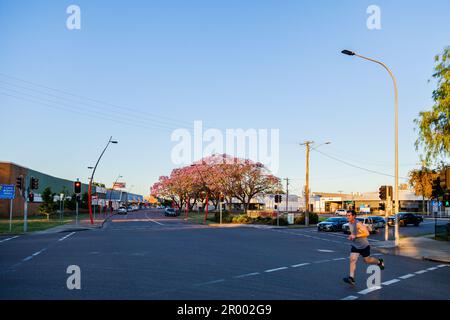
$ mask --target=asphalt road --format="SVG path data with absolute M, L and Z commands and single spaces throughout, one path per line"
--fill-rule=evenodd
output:
M 220 228 L 192 224 L 179 219 L 164 217 L 161 212 L 147 210 L 116 217 L 102 229 L 69 233 L 27 235 L 11 239 L 0 237 L 0 299 L 180 299 L 184 300 L 201 299 L 362 299 L 450 299 L 450 267 L 436 263 L 395 256 L 385 256 L 386 270 L 382 271 L 381 287 L 368 289 L 366 267 L 362 262 L 358 261 L 357 282 L 355 288 L 344 284 L 341 280 L 348 272 L 349 243 L 342 234 L 319 233 L 314 229 L 277 229 L 251 226 Z M 81 290 L 67 290 L 66 281 L 69 276 L 66 272 L 69 265 L 78 265 L 81 271 Z

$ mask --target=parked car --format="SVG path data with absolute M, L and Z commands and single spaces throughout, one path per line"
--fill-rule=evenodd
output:
M 399 213 L 398 216 L 398 220 L 399 226 L 407 226 L 408 224 L 412 224 L 415 226 L 419 226 L 420 223 L 423 222 L 423 217 L 419 215 L 412 213 Z M 394 226 L 395 224 L 395 215 L 388 218 L 388 225 L 390 226 Z
M 355 219 L 359 222 L 360 222 L 365 225 L 368 229 L 370 233 L 376 233 L 376 232 L 378 228 L 376 225 L 376 223 L 373 219 L 373 217 L 359 217 Z M 350 230 L 349 223 L 345 223 L 342 227 L 342 231 L 347 234 L 350 234 Z
M 178 210 L 177 210 L 173 208 L 166 208 L 165 211 L 165 216 L 177 216 L 178 214 Z
M 127 214 L 128 212 L 126 207 L 121 206 L 121 207 L 118 208 L 117 214 L 121 215 L 122 214 Z
M 346 216 L 347 212 L 347 210 L 345 209 L 337 209 L 335 212 L 336 215 L 342 216 Z
M 317 227 L 319 232 L 322 231 L 338 231 L 342 230 L 342 226 L 348 221 L 347 218 L 339 217 L 332 217 L 322 222 L 318 223 Z
M 384 218 L 379 216 L 372 216 L 370 217 L 372 220 L 375 228 L 384 228 L 386 224 L 386 222 Z

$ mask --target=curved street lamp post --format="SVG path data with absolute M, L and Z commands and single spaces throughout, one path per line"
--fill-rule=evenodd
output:
M 395 246 L 398 246 L 399 238 L 398 222 L 399 202 L 399 198 L 398 181 L 399 177 L 398 172 L 398 92 L 397 83 L 395 78 L 391 70 L 387 66 L 387 65 L 380 61 L 357 54 L 355 52 L 348 50 L 344 50 L 340 53 L 346 54 L 344 55 L 354 56 L 376 63 L 380 65 L 388 72 L 392 79 L 394 87 L 395 101 L 395 111 L 394 109 L 395 117 L 395 180 L 394 184 L 395 202 Z
M 112 140 L 112 136 L 111 136 L 107 144 L 100 155 L 94 167 L 87 167 L 93 169 L 88 188 L 88 202 L 89 212 L 91 223 L 92 224 L 94 224 L 92 213 L 92 185 L 95 172 L 98 165 L 103 155 L 110 144 L 116 144 L 119 142 L 117 141 Z

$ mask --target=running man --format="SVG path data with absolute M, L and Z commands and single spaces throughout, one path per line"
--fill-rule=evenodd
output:
M 382 258 L 378 259 L 370 256 L 370 245 L 367 239 L 370 233 L 366 226 L 357 220 L 356 219 L 356 211 L 348 211 L 347 216 L 349 224 L 350 234 L 348 240 L 352 241 L 350 259 L 350 272 L 349 276 L 343 279 L 344 282 L 353 285 L 355 284 L 355 276 L 356 264 L 360 254 L 364 259 L 364 263 L 369 264 L 378 265 L 382 271 L 384 268 L 384 262 Z

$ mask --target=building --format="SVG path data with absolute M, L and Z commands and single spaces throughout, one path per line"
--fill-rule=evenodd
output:
M 55 201 L 59 201 L 59 194 L 63 193 L 67 197 L 72 196 L 74 191 L 74 181 L 56 177 L 9 162 L 0 162 L 0 184 L 5 184 L 16 185 L 16 181 L 18 177 L 22 176 L 24 180 L 29 182 L 32 177 L 39 179 L 39 186 L 37 190 L 32 190 L 34 197 L 34 201 L 28 203 L 28 214 L 30 216 L 39 214 L 39 207 L 42 202 L 41 193 L 49 186 L 52 192 L 56 194 Z M 127 193 L 126 191 L 114 190 L 93 186 L 92 192 L 93 196 L 93 205 L 103 206 L 109 206 L 109 200 L 113 208 L 117 208 L 123 203 L 138 203 L 143 202 L 143 196 L 140 195 Z M 13 212 L 14 217 L 23 216 L 25 204 L 24 198 L 18 188 L 15 188 L 15 198 L 12 202 Z M 0 200 L 0 217 L 9 217 L 10 207 L 10 200 Z M 88 192 L 88 185 L 82 182 L 81 190 L 82 194 Z

